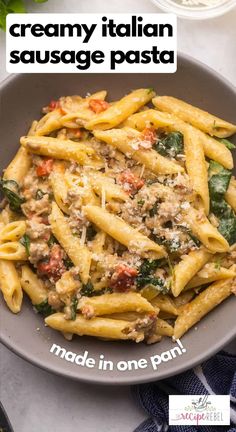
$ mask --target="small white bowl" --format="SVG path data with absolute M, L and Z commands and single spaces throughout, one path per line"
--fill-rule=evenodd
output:
M 154 4 L 165 12 L 174 13 L 182 18 L 200 20 L 206 19 L 213 18 L 224 14 L 229 11 L 236 6 L 236 0 L 151 0 Z

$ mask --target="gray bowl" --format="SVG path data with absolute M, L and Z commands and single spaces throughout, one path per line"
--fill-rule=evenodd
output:
M 1 296 L 1 341 L 8 347 L 23 358 L 49 371 L 74 379 L 93 383 L 112 384 L 131 384 L 157 380 L 182 372 L 205 360 L 219 350 L 236 335 L 236 298 L 231 297 L 209 314 L 194 328 L 187 333 L 181 340 L 186 352 L 179 352 L 176 356 L 166 353 L 157 367 L 153 368 L 150 358 L 170 350 L 176 346 L 170 339 L 164 339 L 161 343 L 149 346 L 127 342 L 107 342 L 85 337 L 77 337 L 71 342 L 66 341 L 59 333 L 44 326 L 42 317 L 34 312 L 28 300 L 24 300 L 22 310 L 16 317 L 8 310 Z M 110 97 L 115 100 L 134 88 L 145 87 L 154 87 L 158 94 L 169 94 L 183 99 L 230 121 L 235 121 L 234 115 L 236 103 L 236 93 L 231 84 L 204 65 L 188 57 L 178 55 L 178 71 L 174 74 L 39 74 L 13 76 L 1 84 L 1 155 L 0 168 L 4 168 L 12 158 L 19 144 L 19 137 L 25 134 L 32 120 L 39 118 L 41 107 L 46 105 L 50 99 L 57 99 L 60 95 L 84 94 L 102 89 L 108 89 Z M 80 356 L 87 350 L 89 357 L 94 359 L 95 365 L 91 368 L 67 360 L 50 352 L 50 347 L 55 344 Z M 113 370 L 99 370 L 100 355 L 113 363 Z M 124 370 L 129 363 L 131 370 Z M 140 367 L 146 362 L 146 368 Z M 76 357 L 71 354 L 68 358 Z M 156 363 L 160 359 L 155 357 Z M 141 359 L 145 360 L 137 363 Z

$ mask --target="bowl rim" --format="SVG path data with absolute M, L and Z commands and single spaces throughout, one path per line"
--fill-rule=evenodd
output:
M 193 20 L 193 21 L 200 20 L 204 20 L 213 19 L 224 15 L 230 12 L 235 6 L 234 0 L 230 0 L 230 3 L 226 4 L 226 0 L 224 4 L 220 4 L 215 6 L 206 6 L 205 8 L 193 9 L 193 8 L 188 10 L 186 6 L 177 3 L 173 4 L 172 1 L 174 0 L 150 0 L 155 6 L 160 8 L 163 11 L 167 13 L 173 13 L 177 15 L 180 19 Z
M 0 332 L 0 342 L 16 355 L 36 366 L 46 371 L 63 377 L 90 384 L 115 385 L 127 385 L 140 384 L 164 379 L 181 373 L 196 366 L 211 357 L 229 343 L 236 337 L 236 325 L 235 328 L 228 329 L 228 330 L 224 337 L 214 343 L 214 347 L 206 353 L 201 352 L 193 359 L 185 360 L 184 364 L 180 365 L 170 372 L 164 370 L 161 377 L 157 377 L 152 370 L 148 371 L 140 378 L 131 375 L 127 376 L 104 376 L 90 377 L 89 375 L 83 376 L 83 374 L 78 375 L 73 371 L 63 371 L 63 366 L 52 365 L 48 365 L 48 361 L 37 357 L 32 358 L 29 352 L 25 352 L 25 350 L 20 348 L 9 341 L 8 337 Z M 236 99 L 236 87 L 226 78 L 204 63 L 188 55 L 182 53 L 178 51 L 178 58 L 189 63 L 193 66 L 199 67 L 212 75 L 232 92 L 233 92 Z M 20 76 L 28 74 L 10 74 L 10 76 L 5 78 L 0 84 L 0 92 L 20 75 Z

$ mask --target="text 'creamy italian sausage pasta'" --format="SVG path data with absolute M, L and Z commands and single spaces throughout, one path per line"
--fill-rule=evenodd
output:
M 27 135 L 20 138 L 20 147 L 12 162 L 4 171 L 0 185 L 3 196 L 0 217 L 0 278 L 3 297 L 13 314 L 20 311 L 24 292 L 31 298 L 34 309 L 44 316 L 46 325 L 61 332 L 70 340 L 74 334 L 93 336 L 107 340 L 129 340 L 155 343 L 165 336 L 179 338 L 205 315 L 236 291 L 236 181 L 232 174 L 233 162 L 231 151 L 235 146 L 225 138 L 236 132 L 236 126 L 173 97 L 156 95 L 153 89 L 136 89 L 118 101 L 106 102 L 106 90 L 85 97 L 75 96 L 62 97 L 43 108 L 43 118 L 33 122 Z

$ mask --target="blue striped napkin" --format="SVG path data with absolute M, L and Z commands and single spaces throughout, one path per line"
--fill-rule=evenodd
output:
M 152 383 L 139 385 L 132 388 L 137 399 L 149 415 L 149 418 L 136 428 L 134 432 L 214 432 L 218 431 L 225 432 L 236 432 L 236 355 L 221 350 L 218 354 L 193 369 L 165 380 Z M 231 426 L 168 426 L 168 398 L 169 394 L 201 395 L 208 394 L 213 394 L 230 395 L 231 407 Z

